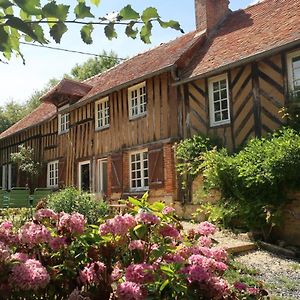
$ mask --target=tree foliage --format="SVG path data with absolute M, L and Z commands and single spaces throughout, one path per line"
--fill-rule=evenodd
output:
M 51 39 L 60 44 L 63 35 L 68 31 L 69 24 L 76 24 L 80 26 L 81 39 L 87 44 L 91 44 L 93 40 L 92 34 L 95 26 L 103 26 L 106 37 L 110 40 L 117 37 L 116 25 L 123 26 L 127 36 L 134 39 L 139 35 L 141 40 L 146 43 L 150 43 L 150 39 L 154 22 L 158 24 L 163 28 L 171 28 L 182 31 L 180 24 L 176 21 L 171 20 L 166 22 L 162 20 L 156 8 L 150 7 L 139 13 L 133 9 L 131 5 L 127 5 L 117 13 L 109 14 L 105 16 L 97 16 L 92 13 L 91 9 L 95 6 L 99 6 L 101 0 L 90 0 L 89 2 L 84 0 L 78 0 L 76 5 L 70 5 L 58 3 L 54 0 L 48 1 L 44 6 L 40 0 L 0 0 L 0 51 L 4 56 L 8 61 L 13 53 L 15 53 L 22 56 L 20 49 L 20 41 L 35 42 L 42 44 L 47 44 Z
M 108 52 L 104 51 L 102 51 L 99 57 L 92 58 L 87 60 L 87 61 L 82 64 L 77 64 L 72 68 L 71 73 L 71 74 L 73 78 L 81 81 L 103 72 L 109 69 L 119 63 L 119 60 L 116 53 L 113 51 Z

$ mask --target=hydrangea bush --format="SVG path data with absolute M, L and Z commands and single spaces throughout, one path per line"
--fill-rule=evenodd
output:
M 56 213 L 49 209 L 41 209 L 36 212 L 33 220 L 23 225 L 20 229 L 16 230 L 10 222 L 3 222 L 0 226 L 0 294 L 3 299 L 46 299 L 91 300 L 98 299 L 109 300 L 178 299 L 262 299 L 267 293 L 260 288 L 237 282 L 232 286 L 222 277 L 228 266 L 226 250 L 214 247 L 211 237 L 216 230 L 215 226 L 207 222 L 199 224 L 197 228 L 185 233 L 176 218 L 172 207 L 166 207 L 161 203 L 148 204 L 146 196 L 140 200 L 129 198 L 128 204 L 128 213 L 104 220 L 100 226 L 88 225 L 84 216 L 78 213 Z

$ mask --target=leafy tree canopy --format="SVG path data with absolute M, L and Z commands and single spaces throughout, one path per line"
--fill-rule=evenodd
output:
M 109 39 L 117 38 L 116 25 L 123 26 L 127 36 L 134 39 L 139 35 L 141 40 L 146 43 L 150 43 L 150 39 L 154 22 L 157 23 L 163 28 L 171 28 L 182 31 L 180 24 L 176 21 L 163 21 L 155 7 L 148 7 L 142 12 L 138 12 L 133 9 L 131 5 L 124 6 L 118 13 L 108 14 L 105 16 L 95 16 L 91 11 L 92 6 L 99 6 L 101 0 L 78 0 L 76 5 L 69 5 L 58 3 L 54 0 L 47 1 L 45 5 L 41 4 L 40 0 L 0 0 L 0 51 L 8 61 L 14 53 L 23 57 L 20 50 L 20 42 L 24 41 L 29 42 L 37 42 L 41 44 L 45 44 L 49 43 L 49 38 L 53 40 L 57 43 L 60 43 L 62 36 L 67 32 L 69 24 L 76 24 L 80 26 L 80 32 L 82 40 L 87 44 L 91 44 L 93 41 L 92 34 L 95 26 L 103 26 L 105 35 Z

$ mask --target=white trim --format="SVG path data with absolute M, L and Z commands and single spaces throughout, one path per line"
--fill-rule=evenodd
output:
M 135 85 L 128 88 L 128 101 L 129 119 L 132 120 L 144 116 L 147 114 L 147 88 L 146 81 L 144 81 L 140 83 Z M 137 92 L 137 110 L 138 110 L 136 114 L 132 114 L 132 101 L 131 92 L 136 90 Z M 146 106 L 146 107 L 145 111 L 141 112 L 141 107 L 142 107 L 141 103 L 141 99 L 140 88 L 142 88 L 145 87 Z
M 129 152 L 129 167 L 130 177 L 129 175 L 130 183 L 130 190 L 134 192 L 145 191 L 149 190 L 149 160 L 148 149 L 143 149 L 141 150 L 133 151 Z M 138 188 L 132 186 L 132 155 L 137 154 L 144 154 L 142 153 L 147 153 L 147 161 L 148 179 L 148 186 L 144 186 L 144 179 L 145 181 L 144 174 L 144 164 L 142 159 L 141 161 L 141 176 L 140 178 L 143 184 L 143 186 Z
M 59 160 L 55 160 L 55 161 L 48 162 L 47 167 L 47 188 L 58 188 L 58 184 L 59 178 L 58 179 L 59 175 L 58 177 L 59 167 Z M 57 180 L 57 184 L 51 185 L 50 182 L 50 165 L 53 165 L 57 168 L 53 170 L 55 171 L 53 172 L 57 173 L 57 175 L 58 176 L 54 177 L 54 181 L 56 179 Z
M 226 124 L 230 124 L 231 120 L 230 111 L 229 90 L 229 86 L 227 72 L 223 74 L 209 78 L 208 82 L 209 96 L 209 109 L 210 125 L 211 127 L 218 126 Z M 221 81 L 222 80 L 226 80 L 227 99 L 228 119 L 219 121 L 215 121 L 214 117 L 215 117 L 214 101 L 213 94 L 213 83 Z
M 90 178 L 89 187 L 91 190 L 91 161 L 89 160 L 85 161 L 83 161 L 78 163 L 78 189 L 81 190 L 81 166 L 83 165 L 87 165 L 88 163 L 89 167 L 89 176 Z
M 95 130 L 100 130 L 105 129 L 110 127 L 110 103 L 108 95 L 107 97 L 102 98 L 99 100 L 95 102 Z M 108 104 L 108 115 L 109 113 L 108 120 L 108 124 L 107 124 L 103 126 L 98 126 L 99 118 L 98 113 L 99 115 L 98 105 L 103 103 L 107 102 Z M 106 121 L 105 120 L 105 116 L 103 116 L 103 111 L 101 110 L 102 111 L 101 116 L 102 120 Z
M 13 187 L 11 187 L 12 177 L 12 164 L 6 164 L 2 165 L 2 190 L 9 190 Z
M 294 51 L 287 54 L 287 60 L 288 78 L 288 82 L 290 91 L 293 92 L 294 90 L 293 73 L 292 59 L 298 56 L 300 56 L 300 50 L 296 50 L 298 51 Z

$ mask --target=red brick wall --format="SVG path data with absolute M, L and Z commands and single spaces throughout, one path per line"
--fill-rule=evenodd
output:
M 123 192 L 129 192 L 130 188 L 130 174 L 129 157 L 129 153 L 125 152 L 124 154 L 123 152 Z
M 108 198 L 110 198 L 112 194 L 112 184 L 111 179 L 112 169 L 111 156 L 108 156 L 107 161 L 107 177 L 108 175 L 107 190 Z
M 171 144 L 166 144 L 168 145 L 164 145 L 163 150 L 164 148 L 164 169 L 165 185 L 164 190 L 165 188 L 166 193 L 170 193 L 175 194 L 176 188 L 176 181 L 175 162 L 173 145 Z
M 211 31 L 220 20 L 228 13 L 229 1 L 227 0 L 195 0 L 195 4 L 196 24 L 196 28 L 201 31 L 207 29 L 207 31 Z

